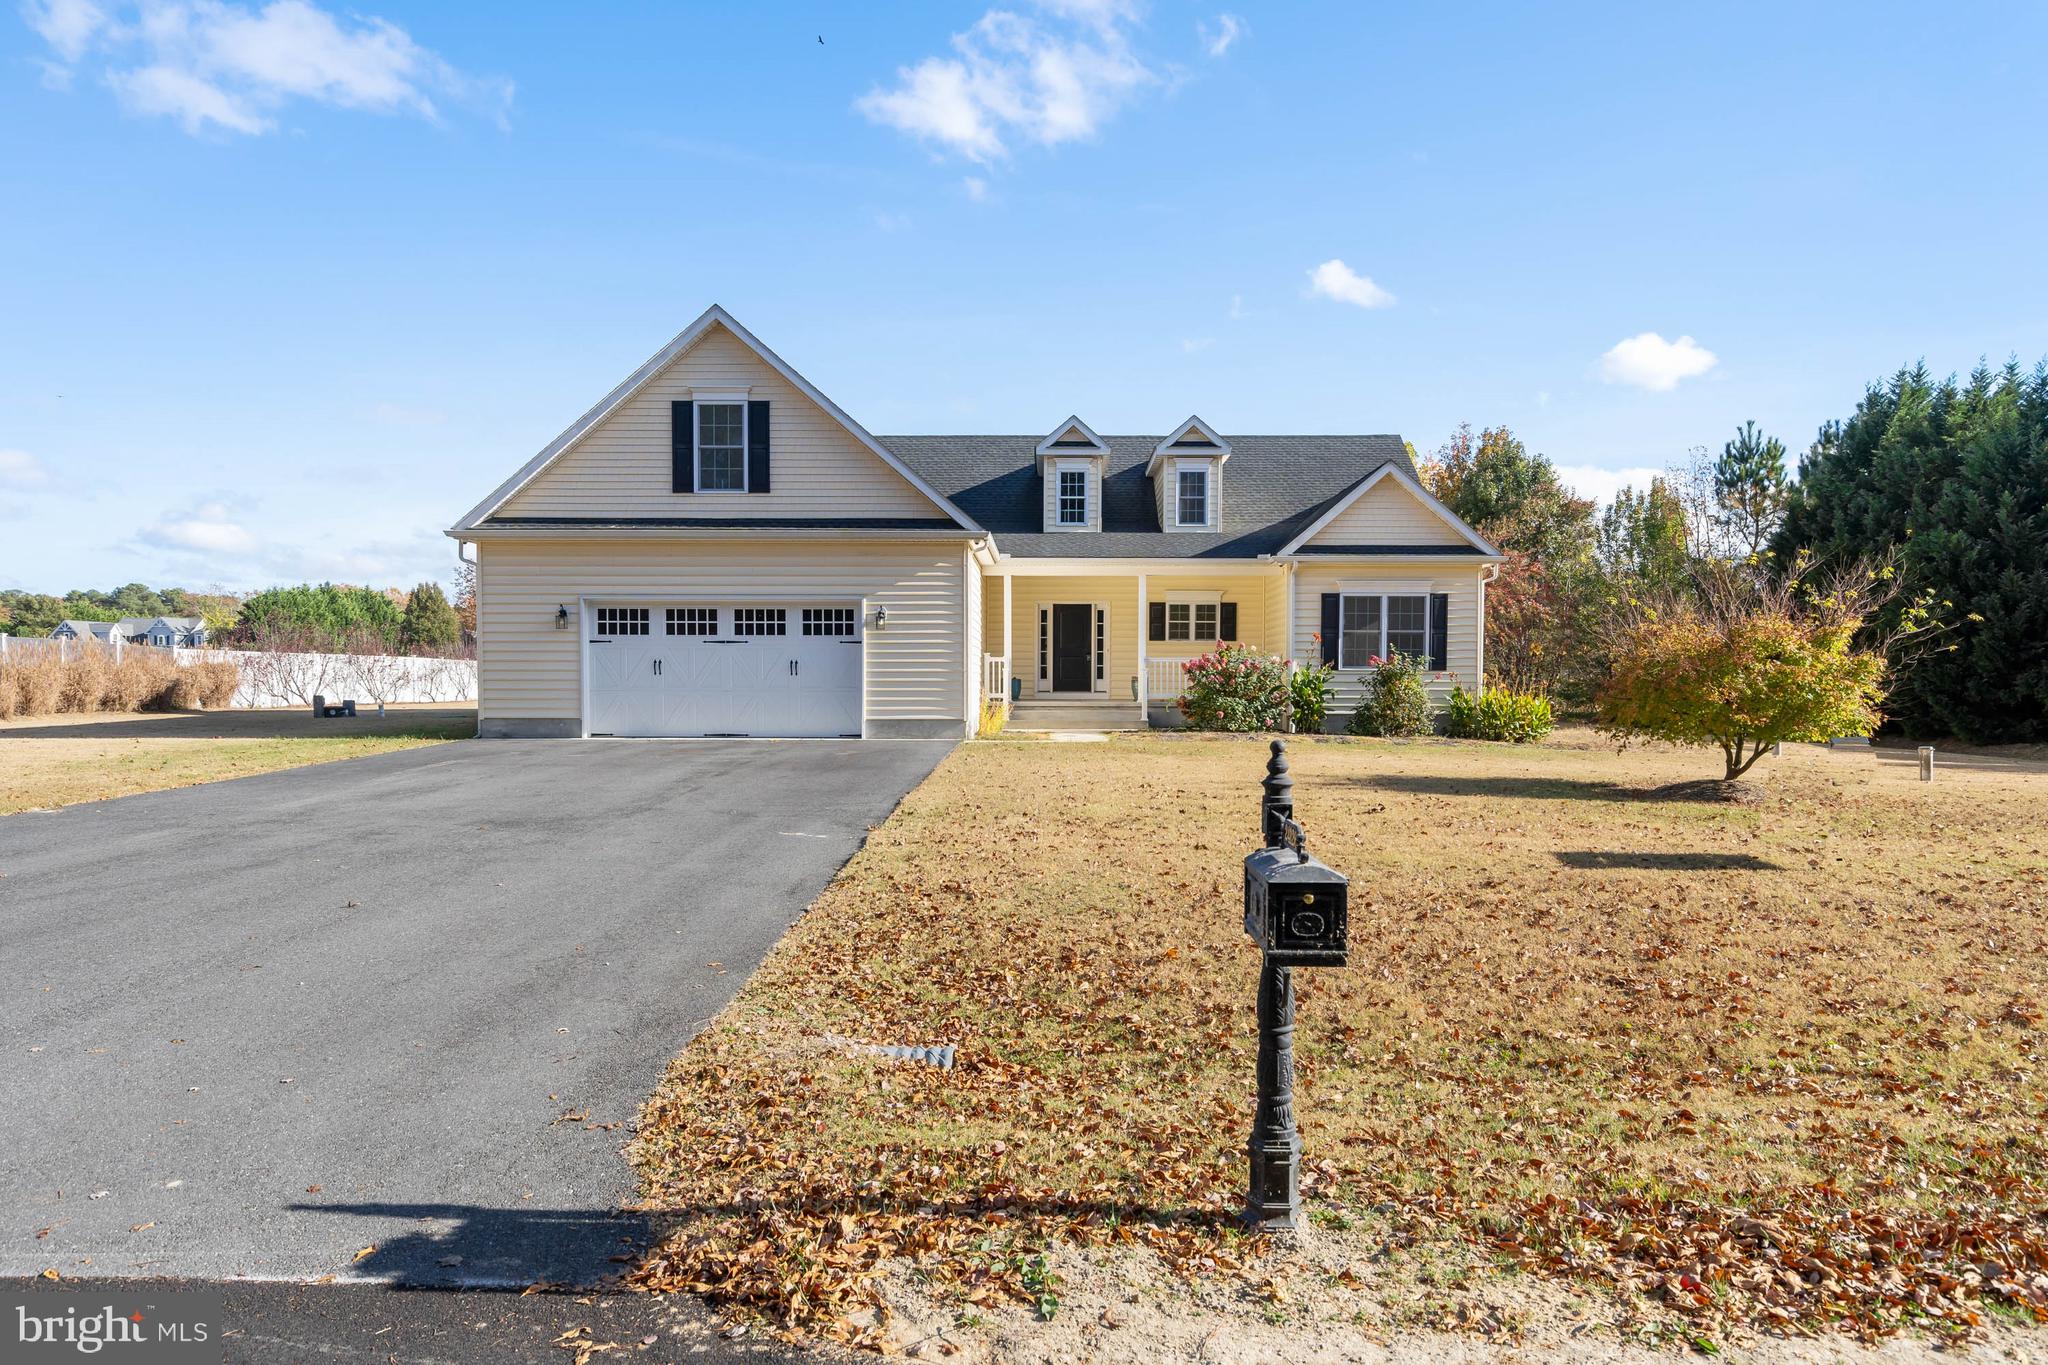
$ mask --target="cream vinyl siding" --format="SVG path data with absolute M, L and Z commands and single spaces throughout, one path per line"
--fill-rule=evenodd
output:
M 1336 545 L 1469 545 L 1463 536 L 1405 488 L 1389 477 L 1383 478 L 1309 540 L 1309 544 Z
M 1325 592 L 1352 591 L 1365 592 L 1390 591 L 1448 594 L 1447 651 L 1448 677 L 1426 672 L 1423 677 L 1433 703 L 1441 706 L 1456 683 L 1473 691 L 1481 682 L 1479 675 L 1480 568 L 1473 566 L 1455 569 L 1427 560 L 1341 564 L 1301 564 L 1296 581 L 1296 616 L 1291 656 L 1304 666 L 1320 661 L 1321 597 Z M 1339 671 L 1329 715 L 1338 729 L 1359 701 L 1365 670 Z
M 1152 602 L 1169 602 L 1175 593 L 1221 594 L 1222 599 L 1238 605 L 1238 640 L 1269 652 L 1285 652 L 1280 612 L 1271 610 L 1268 586 L 1279 579 L 1278 569 L 1269 574 L 1175 576 L 1153 573 L 1147 579 L 1147 593 Z M 1150 658 L 1190 658 L 1212 651 L 1216 643 L 1204 641 L 1152 640 L 1147 637 L 1147 653 Z
M 887 609 L 887 626 L 865 631 L 865 716 L 870 720 L 948 719 L 963 722 L 964 564 L 961 542 L 895 543 L 726 541 L 711 543 L 562 539 L 479 542 L 479 715 L 484 720 L 580 718 L 584 633 L 575 626 L 579 598 L 689 599 L 710 602 L 858 599 Z M 571 629 L 558 630 L 553 620 L 559 604 L 570 608 Z
M 761 517 L 846 516 L 943 518 L 947 514 L 721 326 L 714 326 L 693 346 L 496 511 L 499 516 Z M 730 394 L 739 390 L 771 404 L 771 491 L 764 494 L 714 493 L 677 494 L 672 491 L 671 401 L 693 398 L 693 391 Z

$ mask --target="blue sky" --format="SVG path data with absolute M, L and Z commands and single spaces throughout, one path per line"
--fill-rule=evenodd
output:
M 1872 380 L 1921 357 L 1939 372 L 2048 353 L 2043 251 L 2044 6 L 1529 6 L 1154 4 L 550 6 L 37 0 L 0 18 L 0 582 L 45 591 L 131 581 L 244 588 L 311 577 L 402 584 L 449 576 L 454 547 L 438 532 L 712 301 L 722 303 L 874 432 L 1043 431 L 1074 410 L 1101 432 L 1165 431 L 1193 410 L 1229 431 L 1399 431 L 1427 452 L 1459 422 L 1507 423 L 1593 493 L 1755 420 L 1798 450 Z

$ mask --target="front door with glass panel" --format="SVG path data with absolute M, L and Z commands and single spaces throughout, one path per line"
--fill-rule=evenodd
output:
M 1089 604 L 1056 604 L 1051 609 L 1051 679 L 1053 692 L 1091 692 L 1093 688 L 1093 607 Z

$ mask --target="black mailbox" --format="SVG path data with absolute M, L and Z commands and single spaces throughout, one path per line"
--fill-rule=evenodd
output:
M 1245 929 L 1274 966 L 1347 966 L 1348 930 L 1347 902 L 1348 878 L 1307 853 L 1305 848 L 1283 846 L 1258 849 L 1245 859 Z

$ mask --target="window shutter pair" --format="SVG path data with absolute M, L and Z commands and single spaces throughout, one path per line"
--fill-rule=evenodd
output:
M 770 402 L 763 400 L 749 400 L 747 404 L 748 460 L 748 493 L 766 493 L 771 489 Z M 694 401 L 678 400 L 671 403 L 672 492 L 695 493 L 694 425 Z

